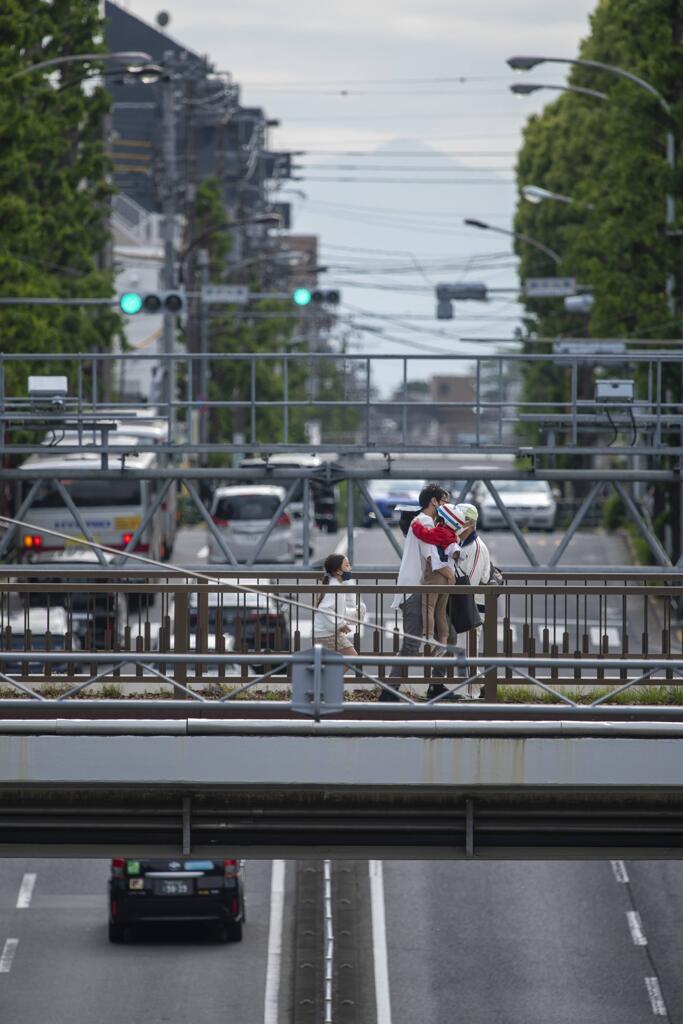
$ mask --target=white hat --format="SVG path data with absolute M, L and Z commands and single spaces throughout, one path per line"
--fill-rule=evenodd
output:
M 473 504 L 464 502 L 456 505 L 454 511 L 458 518 L 462 520 L 467 524 L 472 523 L 476 524 L 478 520 L 478 510 Z

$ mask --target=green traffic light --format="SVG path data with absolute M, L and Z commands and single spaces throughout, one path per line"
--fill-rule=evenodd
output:
M 311 300 L 311 293 L 309 289 L 301 287 L 296 289 L 293 294 L 293 300 L 297 305 L 304 306 L 309 304 Z
M 143 304 L 143 300 L 140 294 L 133 292 L 121 294 L 119 302 L 120 308 L 123 313 L 129 315 L 137 314 L 142 308 Z

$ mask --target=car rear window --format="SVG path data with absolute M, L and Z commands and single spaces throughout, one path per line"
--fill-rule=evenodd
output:
M 217 518 L 233 521 L 270 520 L 280 505 L 280 499 L 275 495 L 260 495 L 248 494 L 219 499 L 214 514 Z

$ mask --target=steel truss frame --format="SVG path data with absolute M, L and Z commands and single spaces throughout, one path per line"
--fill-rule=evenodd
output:
M 164 373 L 187 382 L 184 396 L 159 404 L 170 431 L 180 412 L 187 418 L 214 410 L 241 411 L 249 428 L 245 441 L 197 444 L 137 445 L 138 450 L 197 456 L 243 452 L 310 451 L 346 454 L 390 449 L 395 452 L 451 453 L 453 440 L 421 444 L 409 440 L 409 411 L 425 409 L 425 403 L 409 400 L 409 369 L 432 373 L 436 362 L 454 375 L 468 374 L 475 363 L 473 399 L 429 403 L 441 416 L 459 412 L 474 417 L 474 441 L 457 440 L 459 451 L 519 454 L 511 429 L 521 418 L 546 426 L 549 440 L 534 447 L 536 456 L 609 454 L 629 457 L 647 455 L 660 462 L 665 456 L 683 458 L 683 402 L 667 402 L 661 369 L 668 365 L 680 366 L 680 353 L 672 349 L 652 351 L 633 350 L 618 354 L 552 355 L 553 364 L 569 371 L 572 405 L 569 413 L 565 402 L 523 402 L 521 416 L 517 399 L 506 394 L 507 383 L 523 366 L 548 361 L 548 355 L 498 353 L 484 356 L 362 354 L 314 353 L 318 367 L 342 365 L 352 383 L 352 394 L 336 399 L 320 399 L 312 392 L 302 399 L 290 395 L 290 368 L 310 364 L 310 353 L 154 353 L 0 354 L 0 431 L 7 432 L 20 427 L 69 423 L 76 426 L 81 441 L 83 432 L 99 424 L 105 454 L 123 451 L 101 416 L 130 415 L 130 403 L 112 403 L 105 398 L 99 378 L 112 382 L 117 366 L 165 364 Z M 26 399 L 5 394 L 5 367 L 16 363 L 69 365 L 77 395 L 66 401 L 58 417 L 50 408 L 32 408 Z M 333 409 L 359 411 L 358 436 L 364 440 L 349 442 L 334 440 L 316 447 L 291 440 L 291 413 L 298 411 L 312 417 Z M 643 378 L 643 394 L 630 403 L 600 407 L 593 399 L 579 398 L 579 381 L 589 363 L 621 375 L 625 372 Z M 207 401 L 194 397 L 197 359 L 218 367 L 248 366 L 248 398 Z M 374 382 L 390 362 L 402 367 L 401 395 L 395 399 L 377 398 Z M 282 398 L 262 397 L 259 392 L 257 366 L 265 361 L 282 370 Z M 265 409 L 282 411 L 282 441 L 261 443 L 258 436 L 258 412 Z M 619 425 L 632 434 L 632 444 L 595 443 L 595 434 L 617 434 Z M 33 444 L 7 443 L 6 454 L 19 455 L 45 450 Z M 377 415 L 395 414 L 397 430 L 382 437 Z M 565 445 L 557 445 L 553 438 L 558 431 L 566 435 Z M 63 445 L 62 452 L 81 449 Z M 497 394 L 489 398 L 489 384 Z
M 299 484 L 303 479 L 303 568 L 310 568 L 310 540 L 311 532 L 309 490 L 311 480 L 330 479 L 338 483 L 346 479 L 349 490 L 347 498 L 349 514 L 346 525 L 348 558 L 353 562 L 355 525 L 353 491 L 355 487 L 374 514 L 376 521 L 400 561 L 402 550 L 395 533 L 369 491 L 365 481 L 379 477 L 390 479 L 394 472 L 403 479 L 414 476 L 417 482 L 425 478 L 425 466 L 418 469 L 393 468 L 389 459 L 386 470 L 359 470 L 341 466 L 328 467 L 332 471 L 324 475 L 315 471 L 268 468 L 267 481 L 287 486 L 287 492 L 256 543 L 256 547 L 247 565 L 255 565 L 279 518 L 289 505 Z M 133 536 L 116 560 L 119 565 L 135 548 L 175 481 L 184 486 L 193 504 L 225 559 L 225 564 L 235 566 L 239 564 L 225 539 L 213 521 L 195 486 L 195 478 L 206 479 L 207 471 L 186 469 L 180 470 L 124 470 L 126 474 L 143 479 L 163 479 L 164 484 L 148 508 Z M 575 513 L 560 543 L 546 563 L 550 567 L 558 565 L 568 546 L 604 487 L 613 488 L 623 502 L 627 515 L 650 548 L 657 564 L 663 567 L 672 567 L 673 563 L 623 483 L 624 473 L 606 471 L 593 480 L 592 487 Z M 506 525 L 514 535 L 529 565 L 536 567 L 542 566 L 513 517 L 501 499 L 490 474 L 494 474 L 496 480 L 513 478 L 548 480 L 562 479 L 585 482 L 588 472 L 538 470 L 526 473 L 496 470 L 478 474 L 477 478 L 485 483 Z M 59 480 L 49 471 L 7 470 L 3 475 L 7 478 L 31 483 L 31 487 L 16 516 L 16 520 L 23 520 L 29 514 L 42 482 L 56 490 L 73 516 L 83 537 L 93 545 L 100 564 L 106 564 L 83 515 Z M 254 481 L 254 470 L 208 470 L 211 477 Z M 69 477 L 101 479 L 109 475 L 114 479 L 120 479 L 122 471 L 70 470 Z M 10 525 L 0 541 L 0 560 L 10 552 L 18 532 L 18 526 Z M 436 479 L 451 480 L 458 467 L 452 465 L 431 474 Z M 463 501 L 476 480 L 470 477 L 456 498 Z M 652 479 L 647 470 L 629 474 L 631 480 Z M 672 472 L 666 476 L 678 481 L 678 474 Z M 677 564 L 683 566 L 683 553 Z

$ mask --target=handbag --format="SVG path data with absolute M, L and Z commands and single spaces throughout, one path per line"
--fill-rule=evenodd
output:
M 473 592 L 466 594 L 450 594 L 448 608 L 450 620 L 457 634 L 463 633 L 482 625 L 482 619 L 476 606 Z M 456 565 L 455 572 L 455 581 L 457 585 L 470 585 L 469 576 L 463 572 L 459 572 Z
M 486 585 L 492 585 L 501 586 L 505 584 L 505 579 L 500 569 L 492 563 L 490 565 L 490 571 L 489 578 Z

